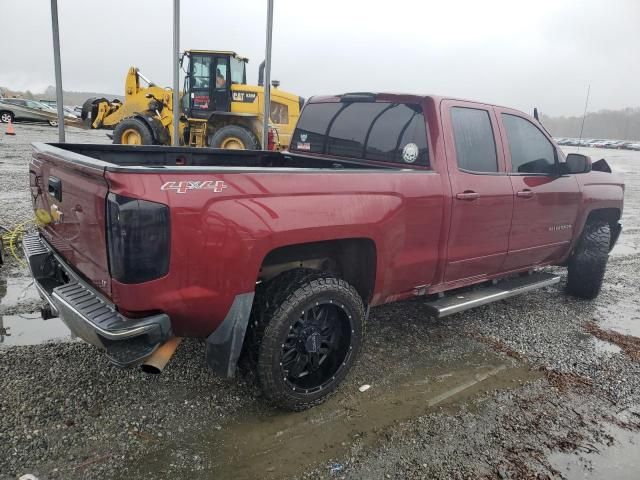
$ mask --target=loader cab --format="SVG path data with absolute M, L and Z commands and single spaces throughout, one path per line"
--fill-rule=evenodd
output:
M 211 51 L 191 50 L 185 52 L 182 61 L 183 69 L 186 73 L 182 108 L 188 117 L 204 119 L 209 118 L 213 112 L 231 112 L 231 84 L 246 84 L 246 66 L 247 60 L 233 52 L 223 51 Z

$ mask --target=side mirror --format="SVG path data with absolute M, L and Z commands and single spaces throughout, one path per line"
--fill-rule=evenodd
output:
M 566 167 L 567 173 L 574 174 L 589 173 L 592 169 L 592 162 L 590 157 L 582 154 L 574 153 L 569 153 L 566 158 Z

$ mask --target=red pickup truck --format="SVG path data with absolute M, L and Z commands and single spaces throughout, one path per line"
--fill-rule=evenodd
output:
M 37 144 L 29 168 L 34 209 L 43 226 L 24 240 L 24 249 L 40 292 L 48 303 L 42 316 L 59 315 L 76 335 L 104 350 L 113 363 L 124 367 L 175 349 L 174 337 L 206 337 L 206 361 L 218 374 L 234 376 L 240 356 L 255 368 L 264 394 L 281 408 L 302 409 L 318 403 L 336 388 L 352 366 L 360 349 L 369 307 L 421 295 L 434 316 L 443 316 L 560 281 L 558 276 L 538 269 L 548 265 L 568 266 L 567 292 L 582 298 L 594 298 L 600 290 L 609 252 L 620 235 L 624 185 L 603 160 L 592 164 L 589 158 L 578 154 L 565 155 L 539 123 L 520 111 L 481 103 L 430 96 L 354 93 L 310 99 L 304 107 L 288 152 L 66 144 Z

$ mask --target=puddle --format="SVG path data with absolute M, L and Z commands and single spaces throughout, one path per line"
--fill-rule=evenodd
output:
M 598 307 L 599 319 L 598 326 L 604 330 L 612 330 L 622 334 L 640 337 L 640 311 L 636 298 L 627 298 L 625 299 L 618 299 L 615 303 L 605 306 Z
M 617 242 L 610 254 L 610 256 L 619 257 L 632 255 L 640 253 L 640 246 L 637 229 L 631 229 L 631 231 L 625 231 L 623 228 L 623 232 Z
M 373 384 L 366 392 L 360 393 L 356 385 L 350 387 L 353 391 L 334 397 L 324 404 L 307 411 L 298 413 L 267 412 L 248 414 L 217 432 L 209 433 L 195 440 L 207 451 L 204 455 L 212 455 L 212 469 L 218 478 L 248 479 L 253 478 L 273 479 L 286 477 L 344 455 L 355 440 L 369 446 L 384 437 L 384 430 L 394 424 L 426 414 L 438 407 L 465 400 L 480 392 L 496 389 L 513 388 L 539 376 L 524 366 L 515 367 L 496 357 L 487 362 L 486 358 L 479 364 L 473 357 L 457 362 L 449 368 L 418 368 L 411 375 L 398 378 L 395 385 L 383 386 Z M 282 454 L 286 452 L 287 462 L 281 461 Z
M 594 344 L 595 350 L 600 353 L 605 354 L 617 354 L 622 352 L 621 347 L 612 343 L 598 339 L 599 338 L 592 337 Z
M 606 431 L 615 439 L 612 446 L 602 447 L 600 453 L 587 453 L 580 451 L 573 453 L 554 453 L 549 458 L 549 463 L 562 474 L 566 480 L 605 479 L 628 480 L 638 480 L 640 470 L 640 432 L 631 432 L 615 426 L 609 426 Z
M 21 302 L 38 301 L 40 297 L 33 283 L 31 278 L 0 278 L 0 307 L 14 307 Z
M 12 315 L 0 315 L 0 348 L 14 346 L 34 345 L 52 341 L 71 341 L 75 339 L 62 321 L 58 318 L 49 319 L 45 321 L 41 319 L 40 314 L 34 314 Z

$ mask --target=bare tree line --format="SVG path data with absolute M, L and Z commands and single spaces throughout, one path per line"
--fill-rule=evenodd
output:
M 586 114 L 582 138 L 590 138 L 618 140 L 640 140 L 640 107 L 617 110 L 603 110 Z M 549 117 L 543 114 L 540 120 L 554 137 L 579 138 L 582 122 L 582 117 Z

